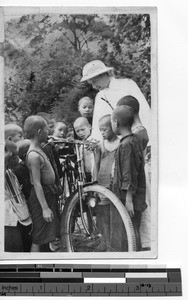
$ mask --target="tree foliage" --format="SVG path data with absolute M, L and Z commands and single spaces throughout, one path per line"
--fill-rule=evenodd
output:
M 39 14 L 35 15 L 25 15 L 17 19 L 13 19 L 6 23 L 4 52 L 5 62 L 5 110 L 6 122 L 16 120 L 22 122 L 27 116 L 42 111 L 52 113 L 56 119 L 66 118 L 67 122 L 72 122 L 77 114 L 77 104 L 80 98 L 87 95 L 94 99 L 97 91 L 93 90 L 88 84 L 80 84 L 81 72 L 83 65 L 92 59 L 99 59 L 109 66 L 113 66 L 116 72 L 117 77 L 130 77 L 135 80 L 145 95 L 148 102 L 151 102 L 150 89 L 150 19 L 149 15 L 138 14 L 102 15 L 86 15 Z

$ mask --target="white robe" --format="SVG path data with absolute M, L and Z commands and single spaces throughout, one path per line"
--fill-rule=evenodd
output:
M 115 109 L 118 101 L 124 96 L 130 95 L 134 97 L 138 100 L 140 105 L 140 109 L 139 113 L 140 119 L 143 125 L 147 130 L 150 139 L 151 133 L 150 135 L 151 127 L 151 110 L 143 94 L 137 84 L 131 79 L 116 79 L 112 77 L 108 88 L 103 89 L 102 91 L 98 92 L 95 99 L 95 103 L 93 116 L 92 131 L 92 137 L 98 140 L 101 140 L 101 135 L 99 129 L 99 125 L 98 123 L 100 118 L 108 114 L 112 114 L 112 109 L 108 103 L 101 99 L 102 98 L 108 100 L 112 107 Z

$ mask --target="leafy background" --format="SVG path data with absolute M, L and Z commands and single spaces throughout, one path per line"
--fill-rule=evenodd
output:
M 24 15 L 18 18 L 8 20 L 5 25 L 5 39 L 4 46 L 5 68 L 5 122 L 16 122 L 21 125 L 27 116 L 43 111 L 51 114 L 57 120 L 66 120 L 69 124 L 74 120 L 77 115 L 77 104 L 80 98 L 87 95 L 94 99 L 97 92 L 91 86 L 86 83 L 80 83 L 81 73 L 83 66 L 88 62 L 94 59 L 100 59 L 108 66 L 114 67 L 116 77 L 131 78 L 138 84 L 145 96 L 151 106 L 150 79 L 151 75 L 150 64 L 150 16 L 147 14 L 85 15 L 39 14 L 32 15 Z

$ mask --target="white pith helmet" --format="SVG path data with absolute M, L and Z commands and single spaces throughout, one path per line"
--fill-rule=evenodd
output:
M 114 69 L 111 67 L 107 67 L 102 61 L 98 60 L 94 60 L 86 64 L 83 68 L 82 75 L 84 76 L 81 78 L 81 82 L 83 82 L 93 78 L 99 75 L 107 72 Z

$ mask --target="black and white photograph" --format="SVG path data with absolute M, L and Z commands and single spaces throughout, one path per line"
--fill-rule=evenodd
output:
M 158 208 L 157 201 L 158 179 L 157 164 L 158 158 L 157 127 L 157 11 L 155 7 L 141 7 L 2 7 L 0 11 L 1 19 L 1 50 L 0 64 L 2 105 L 1 132 L 0 136 L 4 151 L 1 183 L 4 190 L 4 198 L 0 203 L 0 233 L 0 257 L 4 259 L 75 259 L 157 258 Z

